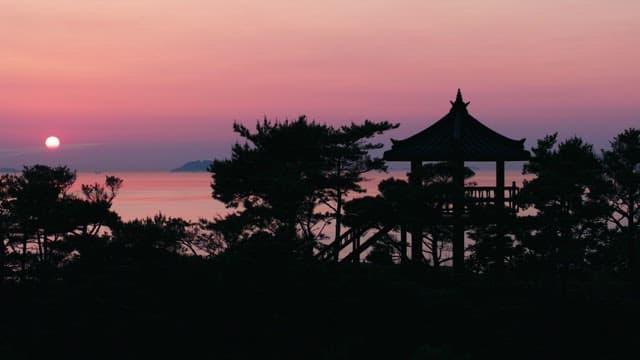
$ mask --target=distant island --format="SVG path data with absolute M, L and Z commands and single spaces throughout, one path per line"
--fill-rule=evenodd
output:
M 202 172 L 207 171 L 207 169 L 212 162 L 213 161 L 207 160 L 200 160 L 198 161 L 190 161 L 177 168 L 170 170 L 173 172 Z
M 3 167 L 1 168 L 0 169 L 0 173 L 14 173 L 18 172 L 18 170 L 14 168 Z

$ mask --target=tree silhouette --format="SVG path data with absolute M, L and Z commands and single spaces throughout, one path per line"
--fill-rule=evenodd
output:
M 10 184 L 7 188 L 8 194 L 13 200 L 9 202 L 9 208 L 16 225 L 20 245 L 22 277 L 26 276 L 27 261 L 30 257 L 29 244 L 32 240 L 35 245 L 35 259 L 43 272 L 47 272 L 52 264 L 54 255 L 51 244 L 59 239 L 59 235 L 67 223 L 68 218 L 62 215 L 60 211 L 63 207 L 67 207 L 67 191 L 75 181 L 76 173 L 65 166 L 52 168 L 42 165 L 37 165 L 30 167 L 24 167 L 21 176 L 15 176 L 11 179 L 6 179 Z
M 395 263 L 394 259 L 398 257 L 398 253 L 397 249 L 394 245 L 397 241 L 387 234 L 382 240 L 373 245 L 372 249 L 367 255 L 365 259 L 368 263 L 379 265 L 391 265 Z
M 9 190 L 15 181 L 13 176 L 9 174 L 3 174 L 0 178 L 0 284 L 4 281 L 5 275 L 5 268 L 7 264 L 7 246 L 10 240 L 12 225 L 12 216 L 9 205 L 12 199 Z
M 317 219 L 313 213 L 319 194 L 318 182 L 322 179 L 323 161 L 323 145 L 328 141 L 328 130 L 326 126 L 307 121 L 303 116 L 294 122 L 272 123 L 266 120 L 256 126 L 256 133 L 251 133 L 244 125 L 234 124 L 234 131 L 247 141 L 244 145 L 237 144 L 233 146 L 231 160 L 215 160 L 209 169 L 213 178 L 213 197 L 225 203 L 228 207 L 237 209 L 246 208 L 244 215 L 251 215 L 252 219 L 245 219 L 247 224 L 272 223 L 269 229 L 276 235 L 292 241 L 298 239 L 299 229 L 305 242 L 311 241 L 310 228 Z
M 640 220 L 640 130 L 631 128 L 616 136 L 611 143 L 611 150 L 603 151 L 603 165 L 610 187 L 607 195 L 612 205 L 612 212 L 609 219 L 623 235 L 626 241 L 627 265 L 632 272 L 637 272 L 637 260 L 638 254 L 637 237 Z
M 121 224 L 113 229 L 113 245 L 122 249 L 129 249 L 139 253 L 147 251 L 160 251 L 176 255 L 182 255 L 207 256 L 216 254 L 223 246 L 216 234 L 206 228 L 207 223 L 192 223 L 182 218 L 168 217 L 162 214 L 157 215 L 143 219 L 135 219 Z
M 426 248 L 432 259 L 432 263 L 435 269 L 439 269 L 440 265 L 451 258 L 443 258 L 443 250 L 453 237 L 453 230 L 451 226 L 443 224 L 436 219 L 447 209 L 452 209 L 454 195 L 457 187 L 454 183 L 454 175 L 457 169 L 454 164 L 447 162 L 439 162 L 435 163 L 423 164 L 419 174 L 420 182 L 422 189 L 425 194 L 426 204 L 432 214 L 441 212 L 435 216 L 436 221 L 428 221 L 421 226 L 424 230 L 424 236 L 427 241 Z M 465 180 L 472 178 L 476 174 L 469 168 L 465 166 L 463 175 Z
M 400 126 L 385 122 L 377 123 L 367 120 L 362 124 L 352 124 L 335 129 L 330 128 L 330 141 L 324 155 L 328 166 L 325 172 L 326 189 L 324 195 L 324 203 L 334 212 L 335 226 L 335 239 L 339 238 L 342 233 L 342 226 L 343 206 L 346 196 L 351 192 L 361 193 L 365 191 L 360 184 L 364 179 L 363 174 L 372 171 L 386 171 L 387 168 L 383 159 L 378 157 L 371 157 L 368 151 L 382 148 L 383 144 L 367 142 L 370 138 Z
M 78 236 L 97 235 L 100 227 L 105 221 L 111 224 L 118 220 L 117 215 L 110 211 L 111 203 L 122 183 L 120 179 L 113 177 L 107 177 L 107 185 L 110 189 L 110 195 L 106 197 L 81 200 L 68 191 L 76 180 L 76 173 L 65 166 L 53 167 L 42 165 L 26 166 L 20 175 L 8 174 L 1 178 L 0 194 L 5 234 L 12 255 L 18 255 L 20 259 L 21 278 L 25 278 L 31 261 L 42 275 L 48 275 L 77 248 L 81 244 L 73 240 Z M 100 185 L 96 184 L 92 188 L 97 192 L 103 191 Z
M 336 230 L 340 231 L 342 203 L 349 191 L 363 191 L 359 184 L 364 173 L 371 170 L 385 170 L 382 160 L 368 156 L 368 150 L 379 148 L 381 144 L 372 144 L 365 140 L 396 126 L 385 122 L 377 123 L 366 121 L 361 125 L 353 124 L 336 129 L 330 126 L 309 121 L 302 115 L 297 120 L 273 123 L 265 119 L 262 123 L 258 123 L 254 132 L 239 124 L 234 124 L 234 131 L 247 141 L 233 146 L 231 160 L 215 160 L 209 169 L 212 174 L 213 197 L 225 203 L 228 207 L 236 209 L 236 213 L 217 219 L 214 227 L 226 235 L 231 243 L 250 237 L 253 232 L 261 232 L 296 243 L 302 253 L 310 254 L 317 239 L 322 236 L 324 227 L 333 215 L 316 211 L 320 204 L 328 205 L 332 210 L 336 219 Z
M 393 178 L 383 180 L 378 187 L 380 194 L 376 196 L 369 196 L 354 199 L 345 204 L 346 215 L 345 220 L 348 225 L 361 228 L 406 227 L 418 227 L 424 230 L 423 235 L 427 243 L 427 253 L 431 257 L 434 268 L 438 269 L 442 263 L 451 260 L 442 256 L 444 244 L 451 238 L 451 229 L 444 221 L 447 209 L 451 207 L 452 195 L 454 190 L 453 175 L 455 168 L 449 162 L 424 164 L 420 173 L 411 175 L 419 177 L 419 186 L 414 186 L 407 181 Z M 471 178 L 474 174 L 471 169 L 465 167 L 465 178 Z
M 469 217 L 479 219 L 487 219 L 488 221 L 473 225 L 469 235 L 474 242 L 470 248 L 471 254 L 468 260 L 471 268 L 478 273 L 492 273 L 498 276 L 502 276 L 504 262 L 514 268 L 522 256 L 523 248 L 516 239 L 518 223 L 518 219 L 515 214 L 506 213 L 503 209 L 491 205 L 476 209 Z
M 123 184 L 123 180 L 117 177 L 106 175 L 104 185 L 98 183 L 81 185 L 82 192 L 86 201 L 82 203 L 85 216 L 85 221 L 83 221 L 82 234 L 98 235 L 105 221 L 109 221 L 112 226 L 119 221 L 118 215 L 110 211 L 112 203 Z M 88 228 L 91 223 L 91 229 Z
M 523 240 L 524 244 L 541 262 L 558 266 L 563 272 L 571 268 L 580 269 L 587 265 L 589 253 L 595 248 L 594 241 L 601 239 L 606 229 L 605 220 L 609 210 L 604 194 L 605 184 L 601 162 L 594 153 L 591 145 L 587 144 L 577 137 L 570 138 L 557 145 L 557 134 L 552 134 L 538 141 L 537 146 L 532 149 L 534 156 L 524 167 L 524 173 L 536 175 L 534 179 L 525 181 L 521 195 L 526 205 L 531 205 L 538 211 L 533 220 L 533 228 Z

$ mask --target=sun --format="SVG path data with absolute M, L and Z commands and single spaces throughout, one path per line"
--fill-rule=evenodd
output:
M 46 138 L 45 142 L 45 146 L 50 149 L 57 149 L 60 145 L 60 140 L 58 137 L 54 136 L 50 136 Z

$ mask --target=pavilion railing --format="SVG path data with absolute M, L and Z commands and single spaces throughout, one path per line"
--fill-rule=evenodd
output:
M 498 188 L 494 186 L 472 186 L 468 187 L 465 187 L 465 199 L 470 203 L 477 205 L 496 205 Z M 504 189 L 503 198 L 505 203 L 505 207 L 510 209 L 517 210 L 517 204 L 516 199 L 520 190 L 514 181 L 511 186 L 505 186 Z
M 498 190 L 496 186 L 467 186 L 465 189 L 465 195 L 464 199 L 466 208 L 482 206 L 495 206 L 497 203 L 497 198 Z M 505 186 L 503 195 L 504 207 L 511 210 L 516 211 L 518 210 L 517 197 L 520 191 L 515 182 L 513 182 L 511 186 Z M 441 203 L 441 208 L 445 213 L 449 213 L 453 212 L 453 202 L 449 196 L 444 196 Z
M 324 245 L 318 252 L 314 255 L 316 259 L 321 260 L 326 260 L 332 258 L 338 258 L 341 251 L 349 245 L 353 245 L 357 248 L 359 245 L 359 241 L 363 234 L 364 234 L 365 230 L 358 228 L 350 228 L 337 239 L 329 244 Z

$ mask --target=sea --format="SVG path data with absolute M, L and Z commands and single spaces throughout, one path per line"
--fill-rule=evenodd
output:
M 211 174 L 206 172 L 121 172 L 78 172 L 76 182 L 70 191 L 81 195 L 81 184 L 105 183 L 105 176 L 112 175 L 117 176 L 124 180 L 123 185 L 113 203 L 112 209 L 118 213 L 124 221 L 140 218 L 151 217 L 159 213 L 172 217 L 180 217 L 186 220 L 195 221 L 202 219 L 213 220 L 231 212 L 224 204 L 212 198 Z M 367 174 L 363 186 L 367 192 L 356 196 L 374 195 L 378 193 L 377 186 L 379 182 L 387 178 L 392 177 L 405 179 L 407 171 L 395 170 L 387 173 L 373 173 Z M 495 186 L 495 169 L 480 169 L 475 171 L 476 175 L 468 180 L 482 186 Z M 505 185 L 510 186 L 514 181 L 519 187 L 525 178 L 521 173 L 521 169 L 507 169 L 505 176 Z

